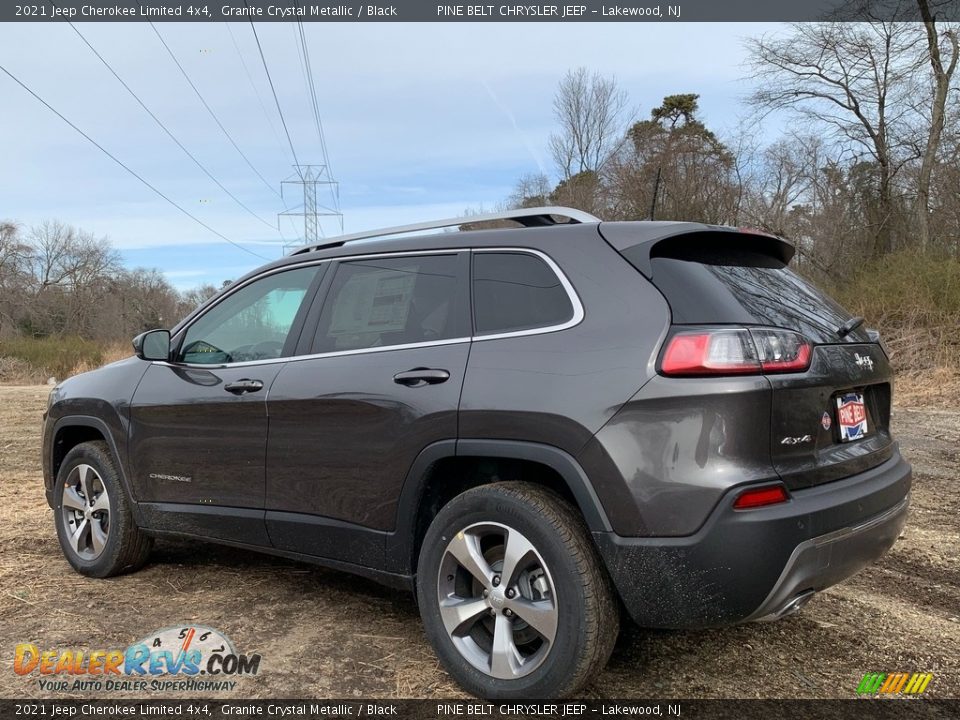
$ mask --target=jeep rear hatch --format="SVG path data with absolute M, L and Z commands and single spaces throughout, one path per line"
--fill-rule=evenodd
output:
M 889 431 L 891 370 L 884 352 L 862 326 L 844 334 L 841 329 L 852 317 L 820 289 L 787 268 L 794 249 L 787 241 L 771 236 L 693 223 L 602 223 L 599 230 L 608 243 L 660 290 L 671 308 L 673 326 L 660 359 L 660 372 L 667 375 L 765 374 L 771 385 L 771 458 L 775 468 L 789 488 L 798 488 L 847 477 L 882 463 L 893 453 Z

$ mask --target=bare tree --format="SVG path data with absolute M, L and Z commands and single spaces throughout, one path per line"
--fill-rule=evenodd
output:
M 17 315 L 24 302 L 24 297 L 29 286 L 28 264 L 30 255 L 30 248 L 20 240 L 19 229 L 15 223 L 0 220 L 0 337 L 15 332 Z
M 831 131 L 832 139 L 858 156 L 869 158 L 876 166 L 880 222 L 873 228 L 875 255 L 893 249 L 894 181 L 897 173 L 910 158 L 908 152 L 912 106 L 907 100 L 913 91 L 917 70 L 922 61 L 922 31 L 916 24 L 883 20 L 866 23 L 852 22 L 793 24 L 789 35 L 781 37 L 768 36 L 748 41 L 751 67 L 758 86 L 750 99 L 759 112 L 787 109 L 813 121 L 817 126 Z
M 31 228 L 26 237 L 30 246 L 31 296 L 28 304 L 23 310 L 21 322 L 28 332 L 41 335 L 66 332 L 88 337 L 95 337 L 93 318 L 98 304 L 112 292 L 111 280 L 120 270 L 119 256 L 107 241 L 57 221 L 47 221 Z
M 52 287 L 81 287 L 119 270 L 119 256 L 105 239 L 95 237 L 58 221 L 45 221 L 39 225 L 31 228 L 28 237 L 33 250 L 32 257 L 34 275 L 37 281 L 36 293 L 39 294 Z
M 519 179 L 507 201 L 507 208 L 527 208 L 547 205 L 551 202 L 550 198 L 552 190 L 552 186 L 548 177 L 540 172 L 533 174 L 526 174 Z
M 6 287 L 23 272 L 23 267 L 29 255 L 29 248 L 20 241 L 18 228 L 16 224 L 6 221 L 0 221 L 0 287 Z
M 628 96 L 617 84 L 615 78 L 604 78 L 598 73 L 590 73 L 582 67 L 568 72 L 561 82 L 553 104 L 555 116 L 560 126 L 559 131 L 550 136 L 549 143 L 552 154 L 564 181 L 581 172 L 599 172 L 612 152 L 623 140 L 623 131 L 627 121 Z
M 168 326 L 218 291 L 213 285 L 205 285 L 183 294 L 177 292 L 159 271 L 141 268 L 130 270 L 122 268 L 117 252 L 107 240 L 57 221 L 39 223 L 23 233 L 15 223 L 0 221 L 0 338 L 22 335 L 41 337 L 70 335 L 92 340 L 108 341 L 125 340 L 146 329 Z
M 747 223 L 778 235 L 797 239 L 793 211 L 796 206 L 809 198 L 817 170 L 815 164 L 818 154 L 818 139 L 809 137 L 796 137 L 777 141 L 763 150 L 753 164 L 752 174 L 747 180 L 750 191 L 746 193 L 743 204 L 743 215 Z
M 205 284 L 195 288 L 185 291 L 180 294 L 180 304 L 178 312 L 181 316 L 188 314 L 219 292 L 221 288 L 218 288 L 210 284 Z
M 957 65 L 960 49 L 956 27 L 947 27 L 942 34 L 942 40 L 949 54 L 944 65 L 944 50 L 941 46 L 941 38 L 928 0 L 917 0 L 926 33 L 928 57 L 932 72 L 933 89 L 929 131 L 917 180 L 917 236 L 922 249 L 926 250 L 930 241 L 929 221 L 931 176 L 936 163 L 946 119 L 946 110 L 949 90 Z

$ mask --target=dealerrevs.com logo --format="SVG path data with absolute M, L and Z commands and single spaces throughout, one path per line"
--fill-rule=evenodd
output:
M 16 645 L 14 656 L 14 671 L 21 676 L 37 676 L 38 689 L 49 692 L 103 691 L 128 692 L 161 691 L 196 692 L 234 690 L 238 683 L 236 677 L 258 674 L 261 658 L 260 654 L 238 654 L 229 638 L 214 629 L 196 624 L 160 629 L 123 649 L 86 649 L 64 648 L 42 649 L 30 642 Z

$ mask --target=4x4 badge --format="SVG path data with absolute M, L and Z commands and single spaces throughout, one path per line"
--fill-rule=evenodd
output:
M 824 430 L 829 430 L 832 424 L 831 418 L 828 412 L 825 411 L 822 415 L 821 420 L 821 424 Z

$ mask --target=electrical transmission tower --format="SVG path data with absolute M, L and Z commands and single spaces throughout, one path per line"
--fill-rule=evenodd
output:
M 323 130 L 309 47 L 303 22 L 298 21 L 296 34 L 306 93 L 317 134 L 318 145 L 323 164 L 309 165 L 300 164 L 282 112 L 263 52 L 258 39 L 257 44 L 286 135 L 294 162 L 295 176 L 281 182 L 281 196 L 284 195 L 285 186 L 297 185 L 301 186 L 303 201 L 300 208 L 280 213 L 278 221 L 284 216 L 302 216 L 304 225 L 303 244 L 316 245 L 325 235 L 322 218 L 336 224 L 339 235 L 343 233 L 343 216 L 340 209 L 339 184 L 334 180 Z M 256 39 L 256 27 L 251 20 L 251 27 Z M 285 244 L 285 252 L 290 246 L 295 244 Z
M 300 186 L 297 195 L 302 191 L 302 204 L 294 209 L 280 213 L 278 217 L 303 217 L 303 244 L 315 246 L 326 234 L 322 218 L 328 218 L 327 225 L 333 225 L 340 235 L 343 231 L 343 216 L 340 210 L 339 195 L 339 184 L 330 176 L 329 165 L 295 165 L 295 176 L 281 182 L 281 196 L 286 197 L 287 193 L 295 190 L 292 186 Z M 298 243 L 285 244 L 285 251 L 298 245 Z

